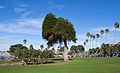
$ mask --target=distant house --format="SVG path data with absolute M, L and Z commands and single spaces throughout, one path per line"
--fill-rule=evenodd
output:
M 0 59 L 10 60 L 15 58 L 15 56 L 11 55 L 11 53 L 7 51 L 0 51 Z

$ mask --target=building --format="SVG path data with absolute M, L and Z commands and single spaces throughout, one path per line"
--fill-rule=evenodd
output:
M 7 51 L 0 51 L 0 59 L 6 59 L 4 60 L 14 59 L 16 57 L 12 55 Z

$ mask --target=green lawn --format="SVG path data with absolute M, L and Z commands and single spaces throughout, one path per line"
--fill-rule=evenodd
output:
M 0 67 L 0 73 L 120 73 L 120 58 L 75 58 L 70 61 L 64 64 L 63 63 L 61 64 L 55 65 L 57 64 L 52 65 L 48 64 L 50 65 L 42 65 L 26 66 L 8 66 Z

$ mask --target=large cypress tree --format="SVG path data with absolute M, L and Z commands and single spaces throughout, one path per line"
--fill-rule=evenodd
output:
M 48 43 L 47 41 L 48 47 L 49 47 L 53 45 L 54 45 L 54 44 L 59 42 L 60 43 L 64 43 L 64 50 L 63 54 L 64 58 L 64 61 L 68 61 L 67 52 L 68 54 L 68 49 L 67 42 L 70 41 L 76 42 L 76 33 L 73 26 L 71 22 L 70 23 L 67 19 L 65 20 L 66 19 L 59 17 L 61 18 L 56 18 L 55 15 L 52 14 L 52 13 L 48 13 L 50 14 L 47 14 L 43 22 L 42 31 L 42 37 L 48 41 Z

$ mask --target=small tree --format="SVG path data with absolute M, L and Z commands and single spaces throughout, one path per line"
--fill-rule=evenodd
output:
M 98 43 L 98 38 L 101 36 L 98 34 L 96 34 L 96 48 L 98 45 L 97 46 Z
M 105 29 L 106 37 L 106 44 L 107 42 L 107 34 L 109 33 L 109 29 Z
M 30 44 L 30 49 L 34 49 L 32 44 L 31 46 Z
M 41 51 L 43 50 L 44 46 L 42 45 L 40 45 Z
M 26 45 L 27 41 L 25 38 L 23 41 L 24 45 Z
M 71 52 L 77 54 L 77 56 L 80 56 L 80 53 L 84 52 L 85 48 L 81 45 L 75 46 L 76 45 L 72 45 L 70 49 Z
M 102 39 L 104 32 L 104 30 L 102 30 L 100 31 L 101 37 L 101 44 L 103 43 L 103 39 L 102 41 L 103 37 Z
M 114 45 L 115 43 L 116 33 L 116 29 L 119 29 L 119 23 L 117 22 L 115 22 L 114 26 L 115 30 L 114 37 Z

